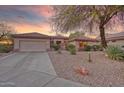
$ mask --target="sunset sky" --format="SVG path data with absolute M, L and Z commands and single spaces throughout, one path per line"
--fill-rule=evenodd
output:
M 4 21 L 11 25 L 16 29 L 18 33 L 22 33 L 35 32 L 41 32 L 39 33 L 54 35 L 54 32 L 51 31 L 51 29 L 50 25 L 48 21 L 51 16 L 52 16 L 53 12 L 52 8 L 51 6 L 47 6 L 43 5 L 45 6 L 0 6 L 0 21 Z
M 54 14 L 54 12 L 52 8 L 52 6 L 40 5 L 41 6 L 36 5 L 32 6 L 27 5 L 25 6 L 19 6 L 15 5 L 17 6 L 12 5 L 10 6 L 11 5 L 4 6 L 6 5 L 2 6 L 1 4 L 0 9 L 0 21 L 4 21 L 11 25 L 16 29 L 17 33 L 24 33 L 33 32 L 37 32 L 49 35 L 55 35 L 55 33 L 56 32 L 52 31 L 49 21 L 50 17 Z M 119 24 L 118 23 L 113 26 L 113 27 L 115 30 L 115 32 L 119 32 L 124 31 L 123 29 L 124 29 L 123 25 L 120 25 L 120 23 L 118 20 Z M 116 18 L 113 19 L 117 20 Z

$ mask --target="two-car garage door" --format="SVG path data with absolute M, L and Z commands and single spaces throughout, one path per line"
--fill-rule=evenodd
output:
M 25 41 L 20 41 L 19 50 L 23 52 L 37 52 L 46 51 L 46 42 L 44 41 L 35 41 L 27 40 L 23 40 Z

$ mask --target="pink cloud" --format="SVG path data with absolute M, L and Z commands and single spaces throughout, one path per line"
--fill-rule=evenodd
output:
M 46 5 L 38 5 L 34 6 L 27 6 L 23 8 L 21 8 L 21 10 L 25 10 L 32 11 L 43 16 L 48 17 L 52 16 L 54 12 L 53 11 L 52 6 Z
M 51 6 L 43 6 L 38 8 L 34 11 L 36 11 L 42 15 L 47 16 L 45 17 L 49 17 L 53 15 L 53 10 Z

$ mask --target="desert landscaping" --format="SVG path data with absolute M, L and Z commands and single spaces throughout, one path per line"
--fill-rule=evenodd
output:
M 98 51 L 96 52 L 90 52 L 91 58 L 91 62 L 87 61 L 90 59 L 88 58 L 89 52 L 77 52 L 77 54 L 75 55 L 70 55 L 70 53 L 66 51 L 62 51 L 62 52 L 60 55 L 58 52 L 54 51 L 50 51 L 49 54 L 51 60 L 56 72 L 59 77 L 74 81 L 80 82 L 80 83 L 94 87 L 105 87 L 123 86 L 124 84 L 124 74 L 123 69 L 124 71 L 124 65 L 123 61 L 114 61 L 105 56 L 105 53 L 103 52 Z M 80 73 L 77 71 L 75 71 L 81 68 L 85 68 L 88 72 L 88 74 L 84 75 Z
M 86 5 L 88 6 L 78 5 L 51 6 L 47 5 L 45 9 L 43 6 L 12 6 L 9 8 L 6 6 L 0 6 L 1 12 L 0 10 L 1 17 L 4 21 L 0 21 L 0 87 L 9 86 L 22 87 L 28 87 L 32 86 L 37 87 L 89 87 L 124 87 L 124 5 L 115 5 L 111 6 L 107 5 Z M 47 15 L 39 14 L 39 9 L 44 10 Z M 37 13 L 33 10 L 38 9 Z M 6 18 L 6 13 L 9 13 Z M 17 20 L 15 21 L 16 16 Z M 23 25 L 24 19 L 25 21 Z

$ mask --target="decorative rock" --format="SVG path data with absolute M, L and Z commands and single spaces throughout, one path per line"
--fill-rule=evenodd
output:
M 77 67 L 79 68 L 74 68 L 75 72 L 81 75 L 88 75 L 89 73 L 89 72 L 86 68 L 82 67 Z

